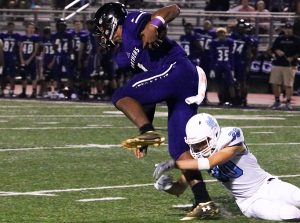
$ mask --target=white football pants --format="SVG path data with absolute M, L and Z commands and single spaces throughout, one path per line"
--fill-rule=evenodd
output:
M 247 209 L 247 210 L 243 212 L 245 216 L 255 218 L 263 219 L 268 220 L 279 221 L 291 219 L 300 219 L 300 189 L 292 184 L 285 182 L 276 178 L 272 180 L 267 182 L 266 182 L 258 192 L 251 197 L 254 201 Z M 252 198 L 255 197 L 255 199 Z

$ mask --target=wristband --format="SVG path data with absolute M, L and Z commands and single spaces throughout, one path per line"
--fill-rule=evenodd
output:
M 165 25 L 165 21 L 161 16 L 157 16 L 153 18 L 150 22 L 150 24 L 157 28 L 161 27 Z
M 198 169 L 201 170 L 209 170 L 210 168 L 209 160 L 206 158 L 199 158 L 197 159 L 198 163 Z

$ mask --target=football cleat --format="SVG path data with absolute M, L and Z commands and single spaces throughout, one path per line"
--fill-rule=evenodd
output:
M 157 147 L 161 145 L 165 140 L 165 138 L 163 137 L 158 133 L 154 131 L 149 131 L 140 135 L 127 139 L 122 142 L 122 146 L 127 149 L 132 149 L 141 148 L 145 146 L 149 146 L 152 145 Z
M 215 217 L 219 212 L 219 210 L 215 203 L 211 201 L 204 203 L 200 203 L 195 206 L 186 216 L 179 220 L 185 221 L 197 219 L 206 219 L 211 217 Z

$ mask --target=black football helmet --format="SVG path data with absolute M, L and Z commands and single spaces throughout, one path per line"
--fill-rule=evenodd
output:
M 67 28 L 67 24 L 65 20 L 63 19 L 58 19 L 56 22 L 56 26 L 57 32 L 61 32 L 59 33 L 65 32 L 66 28 Z
M 116 2 L 114 3 L 107 3 L 100 7 L 95 14 L 94 18 L 95 28 L 94 34 L 97 38 L 96 37 L 97 41 L 102 48 L 111 48 L 115 46 L 115 44 L 112 39 L 114 34 L 117 29 L 117 26 L 123 24 L 127 15 L 127 11 L 124 5 L 120 3 Z

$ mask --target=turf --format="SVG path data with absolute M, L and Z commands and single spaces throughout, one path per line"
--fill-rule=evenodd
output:
M 153 188 L 152 171 L 155 163 L 168 159 L 167 148 L 165 144 L 159 148 L 150 148 L 147 158 L 137 160 L 130 151 L 122 149 L 119 145 L 123 139 L 137 134 L 136 128 L 110 104 L 26 101 L 18 100 L 0 100 L 0 222 L 156 222 L 177 222 L 188 211 L 181 208 L 173 208 L 172 205 L 192 203 L 192 195 L 189 189 L 179 198 L 157 191 Z M 300 187 L 300 154 L 299 150 L 300 140 L 299 128 L 300 112 L 289 112 L 265 110 L 219 109 L 206 107 L 198 110 L 216 115 L 221 126 L 238 126 L 242 128 L 249 148 L 257 157 L 261 166 L 272 174 L 282 176 L 293 175 L 282 179 Z M 204 220 L 200 222 L 259 222 L 248 219 L 241 214 L 229 192 L 217 182 L 208 182 L 207 187 L 212 198 L 221 207 L 221 215 L 216 219 Z M 154 125 L 166 136 L 167 108 L 160 104 Z M 108 197 L 120 198 L 120 200 L 113 200 L 82 202 L 77 200 L 84 199 L 98 199 Z M 174 170 L 171 174 L 175 177 L 180 173 Z M 204 178 L 211 181 L 211 177 L 204 173 Z

